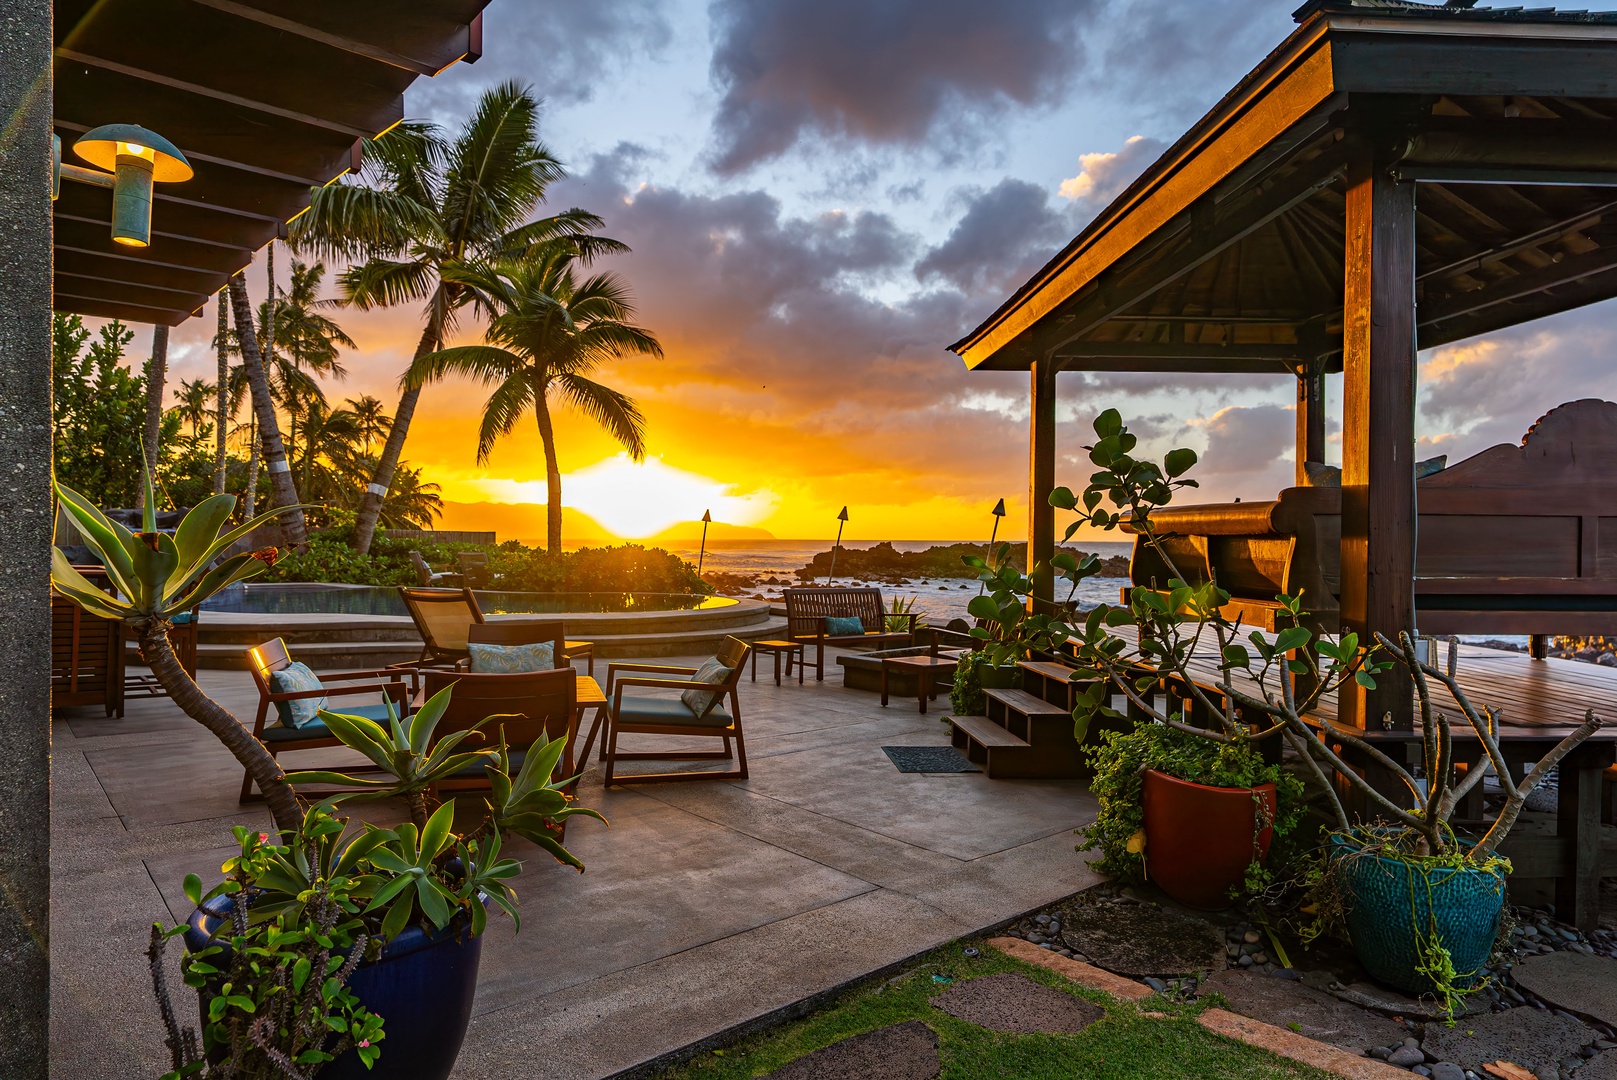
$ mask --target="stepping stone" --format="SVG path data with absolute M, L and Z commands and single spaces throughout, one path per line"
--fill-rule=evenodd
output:
M 1551 1005 L 1595 1019 L 1609 1025 L 1617 1025 L 1617 960 L 1570 951 L 1564 951 L 1529 958 L 1516 965 L 1512 973 L 1518 985 L 1530 991 Z
M 1595 1031 L 1579 1022 L 1535 1008 L 1522 1007 L 1458 1020 L 1452 1029 L 1441 1023 L 1427 1023 L 1421 1049 L 1433 1060 L 1452 1062 L 1483 1076 L 1483 1063 L 1505 1060 L 1533 1069 L 1540 1064 L 1557 1062 L 1568 1056 L 1578 1057 L 1580 1048 L 1595 1039 Z M 1580 1080 L 1588 1075 L 1580 1069 Z
M 852 1076 L 874 1080 L 934 1080 L 942 1070 L 937 1051 L 938 1036 L 922 1021 L 911 1021 L 855 1036 L 808 1054 L 767 1075 L 766 1080 L 846 1080 Z
M 1062 941 L 1070 948 L 1090 958 L 1093 963 L 1115 973 L 1132 977 L 1177 977 L 1225 968 L 1224 933 L 1208 922 L 1144 904 L 1081 904 L 1068 907 L 1062 914 Z
M 1386 987 L 1366 982 L 1355 982 L 1329 992 L 1343 1001 L 1390 1014 L 1414 1018 L 1446 1020 L 1447 1014 L 1440 999 L 1430 996 L 1417 999 Z M 1490 1008 L 1488 1000 L 1480 995 L 1473 995 L 1461 999 L 1456 1008 L 1455 1017 L 1462 1017 L 1488 1012 Z
M 1309 1038 L 1339 1046 L 1361 1050 L 1374 1046 L 1399 1046 L 1409 1034 L 1404 1026 L 1370 1010 L 1341 1001 L 1329 994 L 1299 982 L 1243 970 L 1227 969 L 1217 972 L 1202 984 L 1198 992 L 1201 996 L 1214 991 L 1221 993 L 1234 1012 L 1283 1028 L 1290 1028 Z
M 1016 1034 L 1068 1034 L 1080 1031 L 1104 1016 L 1104 1009 L 1060 990 L 1037 983 L 1018 973 L 1001 973 L 968 980 L 931 999 L 933 1005 L 956 1018 L 993 1031 Z

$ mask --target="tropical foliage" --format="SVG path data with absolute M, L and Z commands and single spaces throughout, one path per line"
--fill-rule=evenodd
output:
M 558 238 L 568 238 L 585 258 L 622 246 L 590 234 L 602 224 L 596 216 L 577 209 L 529 222 L 551 184 L 565 175 L 563 167 L 537 138 L 539 104 L 530 91 L 512 82 L 487 90 L 457 135 L 449 140 L 435 124 L 408 121 L 365 144 L 361 172 L 353 179 L 314 190 L 311 209 L 294 224 L 293 246 L 347 260 L 353 265 L 338 280 L 344 301 L 363 309 L 419 303 L 424 317 L 416 357 L 440 350 L 470 295 L 450 278 L 462 265 L 517 257 Z M 403 390 L 391 428 L 369 479 L 383 491 L 391 489 L 422 386 L 412 382 Z M 369 551 L 381 511 L 381 498 L 367 490 L 359 505 L 354 543 L 361 554 Z
M 579 410 L 605 428 L 637 461 L 643 459 L 645 419 L 632 399 L 589 377 L 604 362 L 636 355 L 662 356 L 660 344 L 652 333 L 629 322 L 635 312 L 625 283 L 613 273 L 597 273 L 581 278 L 577 266 L 589 251 L 570 238 L 559 238 L 535 247 L 519 259 L 492 264 L 465 263 L 443 270 L 444 279 L 464 290 L 491 318 L 485 333 L 486 345 L 457 347 L 417 357 L 407 381 L 412 387 L 450 376 L 466 377 L 494 388 L 484 407 L 477 449 L 478 464 L 486 462 L 498 437 L 509 435 L 529 412 L 533 413 L 545 452 L 547 483 L 547 546 L 553 554 L 561 551 L 562 513 L 561 480 L 551 411 L 560 403 Z

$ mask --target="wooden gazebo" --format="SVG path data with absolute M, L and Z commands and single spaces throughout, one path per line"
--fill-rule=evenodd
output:
M 1296 379 L 1298 468 L 1324 459 L 1323 375 L 1343 373 L 1341 622 L 1360 631 L 1394 632 L 1417 625 L 1413 581 L 1416 352 L 1617 295 L 1617 14 L 1473 8 L 1467 0 L 1436 6 L 1390 0 L 1311 0 L 1296 12 L 1297 29 L 1084 230 L 974 331 L 951 347 L 973 369 L 1031 371 L 1030 565 L 1052 553 L 1056 374 L 1061 371 L 1272 373 Z M 1343 695 L 1339 716 L 1361 728 L 1390 712 L 1402 728 L 1411 724 L 1410 686 L 1385 678 L 1376 690 Z

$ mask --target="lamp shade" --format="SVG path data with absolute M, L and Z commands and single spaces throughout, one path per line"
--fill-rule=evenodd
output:
M 154 132 L 135 124 L 110 124 L 94 128 L 78 138 L 74 144 L 75 153 L 85 161 L 109 171 L 115 171 L 120 156 L 141 158 L 152 163 L 152 180 L 158 182 L 181 182 L 191 179 L 194 172 L 184 154 L 168 140 Z

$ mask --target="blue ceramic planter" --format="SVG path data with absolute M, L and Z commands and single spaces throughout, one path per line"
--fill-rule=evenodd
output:
M 431 935 L 414 925 L 386 944 L 377 960 L 357 966 L 348 985 L 360 1002 L 383 1019 L 385 1035 L 375 1067 L 368 1070 L 351 1050 L 319 1073 L 322 1080 L 448 1080 L 467 1030 L 475 994 L 482 940 L 455 926 Z M 192 953 L 208 946 L 209 936 L 228 915 L 234 904 L 229 896 L 212 899 L 192 915 L 184 940 Z
M 1504 871 L 1440 867 L 1425 869 L 1396 858 L 1366 853 L 1351 842 L 1336 837 L 1333 844 L 1349 933 L 1360 962 L 1375 980 L 1411 994 L 1432 994 L 1438 989 L 1431 979 L 1418 971 L 1421 945 L 1433 938 L 1448 950 L 1462 990 L 1472 983 L 1468 976 L 1485 966 L 1497 936 L 1504 901 L 1505 879 Z

